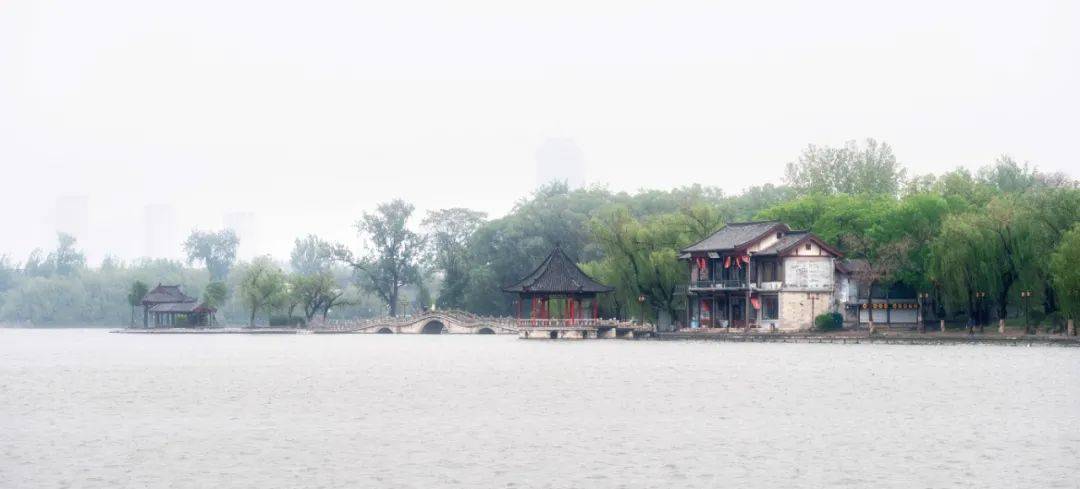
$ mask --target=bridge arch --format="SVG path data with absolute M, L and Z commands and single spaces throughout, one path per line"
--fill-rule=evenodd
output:
M 446 332 L 446 327 L 442 321 L 436 319 L 429 321 L 425 324 L 421 330 L 421 334 L 441 334 Z
M 495 332 L 492 328 L 486 327 L 482 327 L 477 330 L 476 334 L 491 334 L 491 335 L 495 334 Z
M 380 328 L 377 332 L 377 334 L 393 334 L 393 332 L 390 328 L 386 327 L 382 327 L 384 328 Z

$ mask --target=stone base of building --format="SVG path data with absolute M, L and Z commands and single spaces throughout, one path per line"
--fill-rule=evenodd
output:
M 518 333 L 520 339 L 565 339 L 570 340 L 593 339 L 634 339 L 642 334 L 634 328 L 602 327 L 584 327 L 552 326 L 550 327 L 537 327 L 521 328 Z

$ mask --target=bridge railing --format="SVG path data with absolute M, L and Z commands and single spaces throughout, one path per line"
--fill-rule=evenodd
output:
M 442 317 L 467 327 L 479 327 L 484 326 L 516 330 L 518 326 L 514 318 L 506 317 L 481 316 L 461 310 L 438 310 L 434 311 L 427 311 L 421 314 L 395 317 L 383 316 L 383 317 L 347 320 L 314 321 L 309 325 L 310 329 L 337 331 L 356 331 L 379 327 L 391 327 L 404 326 L 435 317 Z
M 514 319 L 515 322 L 519 328 L 573 328 L 577 327 L 586 328 L 600 327 L 629 328 L 639 329 L 642 325 L 636 323 L 614 319 Z

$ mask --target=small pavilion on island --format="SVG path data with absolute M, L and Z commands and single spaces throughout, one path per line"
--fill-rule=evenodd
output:
M 613 288 L 597 282 L 582 271 L 564 252 L 557 244 L 544 261 L 532 272 L 515 284 L 504 288 L 504 292 L 517 293 L 519 298 L 515 301 L 516 317 L 520 319 L 545 320 L 564 320 L 569 323 L 585 319 L 597 319 L 599 312 L 598 294 L 612 292 Z
M 188 296 L 181 291 L 179 285 L 165 285 L 159 284 L 143 297 L 141 301 L 144 311 L 144 327 L 150 327 L 150 321 L 152 316 L 154 327 L 175 327 L 208 326 L 212 324 L 216 309 L 197 302 L 195 298 Z
M 634 337 L 636 331 L 644 328 L 615 320 L 599 320 L 599 294 L 611 292 L 613 288 L 595 281 L 581 270 L 557 245 L 542 263 L 532 272 L 516 283 L 502 289 L 506 292 L 517 294 L 515 308 L 520 338 L 570 339 Z

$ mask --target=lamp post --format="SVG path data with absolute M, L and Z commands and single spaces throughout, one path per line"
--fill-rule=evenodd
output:
M 640 294 L 637 298 L 639 305 L 639 325 L 644 325 L 644 303 L 646 299 L 644 294 Z
M 1029 318 L 1029 300 L 1032 294 L 1032 291 L 1021 291 L 1020 295 L 1023 301 L 1024 316 L 1025 332 L 1027 334 L 1031 334 L 1031 328 Z
M 919 303 L 918 306 L 919 307 L 918 314 L 918 328 L 920 333 L 925 333 L 925 323 L 924 308 L 929 296 L 929 294 L 925 292 L 922 292 L 918 294 Z

